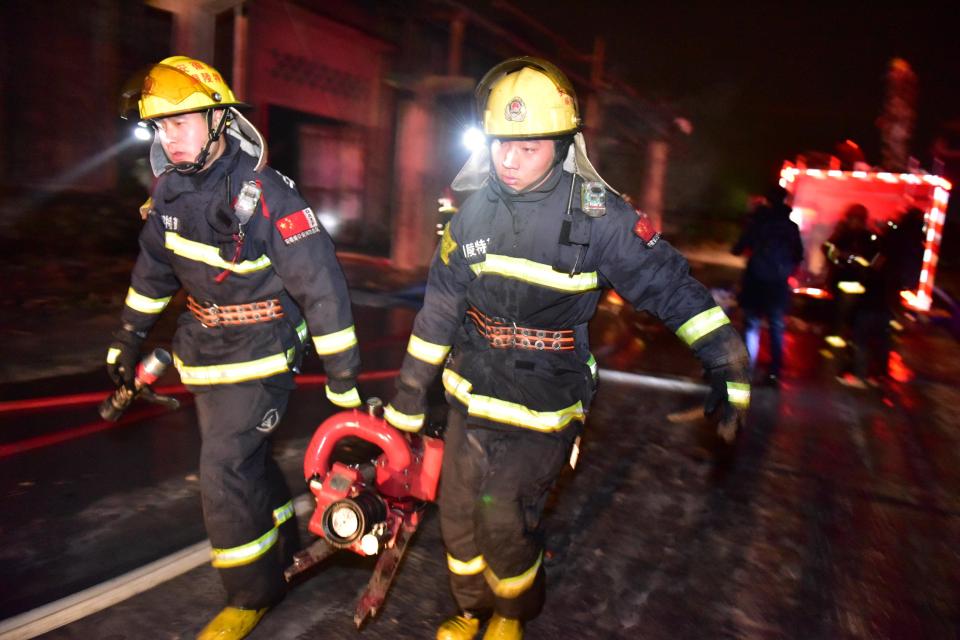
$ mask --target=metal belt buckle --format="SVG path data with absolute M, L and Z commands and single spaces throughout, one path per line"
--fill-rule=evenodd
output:
M 220 312 L 218 305 L 214 303 L 206 301 L 204 301 L 200 303 L 201 307 L 206 311 L 213 314 L 212 315 L 214 319 L 214 324 L 207 324 L 201 320 L 201 325 L 207 328 L 214 328 L 219 327 L 221 323 Z

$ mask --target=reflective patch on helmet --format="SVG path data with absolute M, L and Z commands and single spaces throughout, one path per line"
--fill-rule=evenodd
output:
M 515 95 L 507 104 L 505 108 L 505 120 L 513 122 L 521 122 L 526 119 L 527 111 L 525 104 L 521 97 Z
M 445 265 L 449 265 L 449 256 L 456 250 L 458 246 L 456 242 L 453 238 L 450 231 L 450 225 L 448 222 L 445 227 L 441 243 L 440 254 L 441 260 Z

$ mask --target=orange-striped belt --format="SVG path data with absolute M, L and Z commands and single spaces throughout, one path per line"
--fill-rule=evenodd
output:
M 522 349 L 563 351 L 575 349 L 575 342 L 574 331 L 570 329 L 545 329 L 520 327 L 513 323 L 494 318 L 490 318 L 474 307 L 469 307 L 467 313 L 475 325 L 479 334 L 487 340 L 495 348 L 515 348 Z
M 252 324 L 271 321 L 285 316 L 280 299 L 272 299 L 244 304 L 228 305 L 220 305 L 199 301 L 188 295 L 187 300 L 187 307 L 197 320 L 206 327 L 232 326 Z

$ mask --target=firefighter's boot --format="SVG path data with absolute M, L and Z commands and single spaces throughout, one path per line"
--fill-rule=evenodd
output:
M 247 636 L 258 623 L 266 612 L 268 608 L 256 609 L 245 609 L 227 606 L 197 635 L 197 640 L 239 640 Z
M 471 640 L 475 637 L 479 630 L 480 620 L 476 617 L 461 615 L 457 615 L 446 620 L 441 624 L 437 631 L 436 640 Z
M 482 640 L 522 640 L 523 636 L 523 627 L 521 622 L 515 619 L 505 618 L 496 613 L 491 619 Z

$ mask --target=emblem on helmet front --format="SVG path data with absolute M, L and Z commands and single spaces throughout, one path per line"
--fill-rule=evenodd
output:
M 526 116 L 526 107 L 522 99 L 518 96 L 511 99 L 507 104 L 505 110 L 505 118 L 507 121 L 518 122 L 522 122 Z

